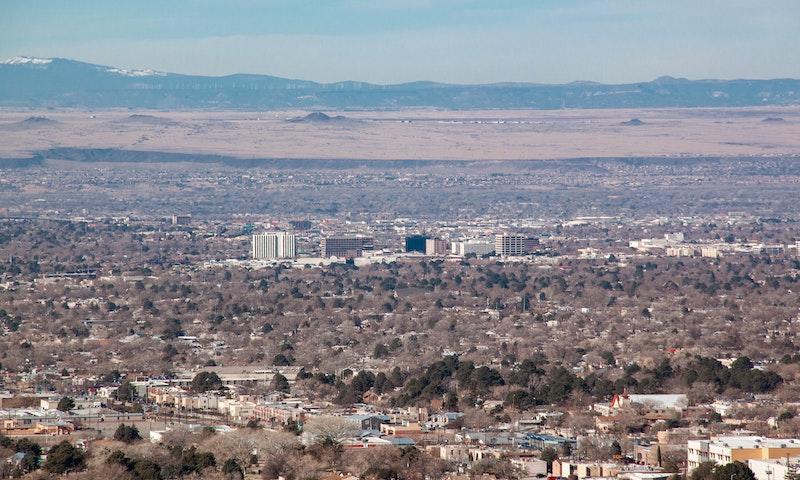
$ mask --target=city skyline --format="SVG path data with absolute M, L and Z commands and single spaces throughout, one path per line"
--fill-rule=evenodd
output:
M 378 0 L 27 1 L 10 0 L 0 16 L 0 478 L 96 480 L 800 480 L 800 49 L 800 2 L 785 0 Z

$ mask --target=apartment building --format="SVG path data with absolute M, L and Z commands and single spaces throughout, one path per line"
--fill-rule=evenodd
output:
M 294 258 L 296 255 L 296 240 L 295 235 L 287 232 L 269 232 L 261 234 L 252 235 L 252 248 L 251 255 L 253 259 L 260 260 L 265 260 Z

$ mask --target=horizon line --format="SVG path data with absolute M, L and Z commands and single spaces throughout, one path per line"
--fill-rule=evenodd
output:
M 393 86 L 425 83 L 446 86 L 489 86 L 512 85 L 539 86 L 569 86 L 577 84 L 592 84 L 600 86 L 610 86 L 633 85 L 644 83 L 653 83 L 662 80 L 668 80 L 692 82 L 723 82 L 746 81 L 800 81 L 800 78 L 784 77 L 757 78 L 753 77 L 722 78 L 712 77 L 692 78 L 667 74 L 661 75 L 649 80 L 644 80 L 621 83 L 606 83 L 592 80 L 578 79 L 563 83 L 551 83 L 531 81 L 499 81 L 483 83 L 457 83 L 423 79 L 390 83 L 379 83 L 352 79 L 352 78 L 328 82 L 278 75 L 270 73 L 254 73 L 241 71 L 222 75 L 216 75 L 157 70 L 147 67 L 124 67 L 101 64 L 73 58 L 59 57 L 45 57 L 29 55 L 15 55 L 0 62 L 0 65 L 11 66 L 23 66 L 33 62 L 11 62 L 16 59 L 45 60 L 49 62 L 56 60 L 80 63 L 93 66 L 136 72 L 148 71 L 153 73 L 146 76 L 155 76 L 159 74 L 189 76 L 211 78 L 224 78 L 243 75 L 279 78 L 285 80 L 315 83 L 319 85 L 334 85 L 346 83 L 358 83 L 376 86 Z

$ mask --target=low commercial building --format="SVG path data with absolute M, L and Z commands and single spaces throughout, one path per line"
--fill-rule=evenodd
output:
M 269 404 L 259 404 L 254 407 L 254 417 L 265 422 L 287 425 L 291 422 L 304 422 L 306 415 L 306 410 L 294 404 L 278 403 L 273 403 Z
M 451 243 L 451 254 L 459 256 L 464 256 L 472 254 L 479 256 L 492 254 L 495 250 L 495 245 L 490 242 L 472 241 L 460 241 Z
M 640 471 L 621 471 L 617 476 L 617 480 L 666 480 L 675 476 L 675 474 L 671 472 L 655 471 L 646 470 Z
M 757 436 L 720 436 L 705 440 L 688 440 L 687 445 L 687 469 L 689 474 L 703 462 L 713 462 L 717 464 L 725 464 L 737 461 L 746 463 L 750 460 L 774 460 L 783 458 L 800 456 L 800 439 L 780 439 Z
M 568 460 L 557 460 L 552 463 L 552 475 L 556 477 L 568 477 L 573 474 L 580 479 L 592 477 L 616 477 L 619 473 L 621 469 L 620 465 L 616 463 L 602 463 L 576 462 Z
M 390 422 L 390 417 L 386 415 L 370 414 L 356 414 L 345 417 L 346 420 L 354 425 L 360 430 L 380 430 L 382 425 Z
M 430 445 L 425 447 L 426 454 L 427 453 L 435 458 L 439 458 L 446 461 L 460 463 L 465 463 L 469 461 L 469 453 L 470 447 L 466 445 L 454 444 L 442 444 L 440 445 Z
M 689 247 L 666 247 L 666 255 L 672 257 L 690 257 L 694 255 L 694 249 Z
M 520 472 L 520 480 L 529 480 L 547 477 L 548 462 L 542 460 L 537 458 L 529 457 L 512 457 L 510 460 L 511 464 L 518 468 Z
M 630 394 L 624 392 L 621 394 L 615 394 L 609 403 L 598 403 L 594 405 L 593 409 L 602 415 L 607 416 L 613 416 L 624 410 L 635 406 L 644 409 L 646 414 L 652 418 L 656 418 L 661 417 L 668 418 L 675 414 L 679 414 L 688 407 L 689 403 L 687 395 L 683 394 Z
M 520 443 L 521 447 L 534 449 L 539 451 L 549 448 L 559 451 L 564 448 L 567 448 L 571 450 L 577 445 L 577 441 L 574 439 L 555 435 L 534 433 L 530 433 L 525 435 L 524 439 Z
M 143 421 L 143 413 L 120 412 L 106 408 L 100 408 L 77 408 L 67 412 L 56 410 L 45 410 L 37 408 L 22 408 L 0 409 L 0 434 L 8 436 L 49 435 L 63 435 L 71 433 L 77 425 L 88 426 L 102 424 L 110 424 L 118 422 L 133 423 Z
M 405 421 L 398 423 L 384 423 L 380 424 L 380 434 L 390 436 L 404 436 L 418 434 L 423 431 L 422 430 L 420 423 L 411 421 Z
M 19 419 L 4 419 L 0 421 L 0 434 L 8 437 L 21 436 L 34 436 L 38 435 L 53 436 L 68 435 L 74 431 L 75 427 L 72 423 L 48 421 L 31 423 L 25 422 Z
M 460 412 L 445 412 L 441 413 L 438 413 L 431 415 L 427 423 L 428 429 L 445 428 L 452 428 L 463 423 L 464 414 Z
M 790 480 L 795 477 L 800 470 L 800 457 L 789 457 L 787 458 L 765 460 L 748 460 L 747 464 L 754 474 L 757 480 Z
M 296 381 L 298 374 L 302 371 L 302 367 L 288 366 L 267 366 L 263 367 L 253 366 L 208 366 L 195 371 L 181 372 L 174 378 L 167 380 L 171 384 L 182 387 L 189 387 L 195 375 L 203 371 L 216 373 L 225 386 L 248 385 L 269 385 L 272 381 L 275 375 L 279 373 L 285 377 L 291 385 Z

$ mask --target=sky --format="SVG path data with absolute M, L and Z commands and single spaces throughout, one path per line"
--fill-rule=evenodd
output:
M 68 58 L 123 68 L 147 68 L 176 73 L 212 75 L 254 73 L 327 82 L 351 80 L 385 83 L 427 80 L 455 83 L 525 82 L 564 83 L 579 80 L 619 83 L 646 81 L 664 75 L 691 78 L 800 78 L 800 0 L 291 0 L 0 0 L 0 60 L 19 55 Z

